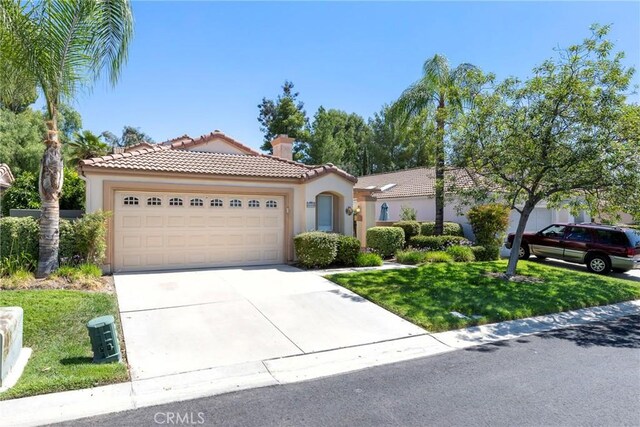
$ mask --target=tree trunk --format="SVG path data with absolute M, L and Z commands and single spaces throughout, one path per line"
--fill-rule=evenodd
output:
M 522 236 L 526 226 L 529 217 L 535 206 L 535 203 L 527 201 L 521 213 L 512 245 L 508 264 L 506 273 L 506 277 L 509 278 L 515 275 L 519 256 L 518 252 L 522 241 Z
M 435 235 L 442 235 L 444 226 L 444 197 L 445 187 L 444 176 L 445 158 L 444 135 L 445 120 L 444 119 L 445 109 L 444 98 L 440 97 L 439 103 L 436 113 L 436 146 L 435 183 L 435 206 L 436 210 L 435 215 Z
M 41 163 L 39 182 L 39 189 L 41 200 L 41 210 L 39 244 L 39 257 L 36 277 L 41 278 L 47 276 L 58 268 L 59 236 L 59 202 L 63 181 L 63 166 L 60 143 L 58 137 L 57 125 L 55 117 L 47 123 L 47 134 L 46 145 Z

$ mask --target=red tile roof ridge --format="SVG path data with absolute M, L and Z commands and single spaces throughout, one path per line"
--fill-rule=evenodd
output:
M 126 152 L 120 153 L 115 153 L 108 155 L 88 159 L 80 160 L 80 166 L 85 166 L 93 165 L 97 163 L 101 163 L 106 161 L 135 156 L 148 153 L 171 149 L 171 146 L 165 145 L 156 145 L 152 147 L 145 147 L 138 149 Z
M 234 139 L 223 132 L 218 130 L 208 133 L 195 139 L 190 137 L 189 140 L 178 140 L 169 145 L 174 149 L 177 149 L 190 147 L 199 145 L 208 142 L 213 139 L 217 137 L 222 139 L 226 142 L 245 152 L 250 155 L 259 155 L 260 153 Z

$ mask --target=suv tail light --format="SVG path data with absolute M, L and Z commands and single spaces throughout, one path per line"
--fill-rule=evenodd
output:
M 632 247 L 627 247 L 626 255 L 629 257 L 634 257 L 636 252 L 636 248 Z

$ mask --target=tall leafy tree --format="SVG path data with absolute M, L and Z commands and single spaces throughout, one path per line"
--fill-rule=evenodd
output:
M 369 127 L 362 117 L 354 113 L 350 114 L 339 110 L 320 107 L 314 116 L 313 122 L 311 126 L 307 145 L 304 152 L 304 162 L 311 164 L 319 164 L 332 163 L 355 175 L 361 175 L 367 172 L 369 159 L 368 153 L 371 136 L 371 132 Z
M 634 70 L 622 65 L 623 52 L 613 53 L 613 43 L 606 39 L 608 27 L 594 26 L 590 37 L 581 43 L 558 51 L 557 57 L 547 60 L 533 70 L 533 76 L 525 81 L 509 78 L 495 86 L 494 90 L 484 92 L 475 97 L 473 110 L 457 123 L 456 140 L 468 167 L 480 175 L 476 188 L 476 197 L 485 197 L 491 193 L 508 202 L 520 215 L 506 274 L 509 278 L 516 273 L 518 252 L 529 215 L 542 199 L 552 206 L 559 206 L 569 202 L 575 207 L 588 202 L 596 194 L 606 195 L 603 208 L 617 209 L 625 199 L 637 206 L 640 199 L 640 135 L 638 106 L 626 104 L 626 96 Z M 607 199 L 617 201 L 607 206 Z M 481 83 L 492 81 L 480 78 Z
M 370 160 L 368 169 L 365 173 L 379 173 L 424 166 L 433 167 L 435 163 L 435 134 L 433 122 L 428 119 L 427 110 L 408 118 L 399 118 L 394 114 L 389 106 L 385 105 L 380 112 L 375 113 L 373 118 L 369 119 L 369 125 L 372 130 L 372 139 L 369 149 Z
M 76 133 L 74 140 L 73 140 L 67 144 L 70 152 L 72 164 L 77 165 L 82 160 L 105 155 L 109 152 L 109 147 L 106 143 L 102 141 L 100 136 L 94 134 L 90 131 L 86 130 L 80 133 Z
M 7 109 L 0 108 L 0 163 L 5 163 L 9 165 L 13 173 L 16 177 L 25 171 L 37 173 L 39 166 L 39 162 L 42 156 L 42 141 L 46 133 L 45 121 L 42 112 L 28 108 L 21 113 L 17 114 Z
M 304 107 L 304 103 L 298 99 L 299 93 L 294 91 L 294 84 L 289 81 L 285 81 L 282 87 L 282 92 L 275 100 L 264 98 L 258 106 L 259 110 L 258 120 L 260 124 L 260 129 L 264 135 L 264 139 L 261 149 L 270 153 L 272 153 L 271 141 L 279 134 L 285 134 L 295 139 L 294 152 L 294 156 L 299 159 L 302 155 L 301 153 L 308 138 L 308 119 Z
M 435 170 L 436 179 L 435 198 L 435 234 L 441 235 L 443 231 L 445 190 L 444 186 L 445 154 L 445 142 L 447 129 L 452 119 L 462 112 L 465 105 L 470 99 L 464 95 L 468 93 L 465 89 L 474 80 L 470 77 L 478 70 L 474 65 L 463 63 L 452 69 L 444 56 L 436 54 L 433 58 L 429 59 L 423 64 L 423 76 L 403 92 L 392 108 L 397 116 L 407 119 L 426 112 L 430 120 L 435 122 L 436 137 Z
M 59 230 L 59 202 L 63 179 L 63 167 L 58 124 L 61 102 L 65 99 L 72 99 L 79 88 L 88 85 L 99 78 L 101 72 L 106 71 L 112 84 L 116 83 L 122 65 L 126 60 L 129 42 L 133 33 L 133 20 L 129 0 L 43 0 L 36 2 L 25 2 L 18 0 L 1 0 L 0 5 L 0 41 L 1 57 L 9 61 L 23 75 L 33 78 L 44 97 L 48 117 L 44 152 L 41 164 L 39 182 L 42 213 L 40 223 L 39 258 L 37 276 L 44 277 L 58 267 Z
M 0 108 L 5 109 L 17 114 L 26 110 L 28 106 L 34 103 L 37 97 L 35 80 L 28 75 L 21 75 L 20 70 L 15 68 L 12 62 L 2 57 L 2 51 L 0 51 Z
M 124 126 L 119 143 L 120 147 L 126 147 L 138 144 L 143 142 L 154 143 L 153 139 L 139 128 L 131 126 Z

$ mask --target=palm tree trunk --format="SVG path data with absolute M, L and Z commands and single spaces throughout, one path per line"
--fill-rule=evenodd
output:
M 39 181 L 39 189 L 41 200 L 41 209 L 38 266 L 36 276 L 40 278 L 47 276 L 58 268 L 59 234 L 59 198 L 63 182 L 63 166 L 60 143 L 58 138 L 57 121 L 54 114 L 53 119 L 47 122 L 47 138 L 45 142 L 46 147 L 41 162 Z
M 444 213 L 444 174 L 445 158 L 444 133 L 445 120 L 444 122 L 445 107 L 444 98 L 440 97 L 436 113 L 436 145 L 435 184 L 435 206 L 436 210 L 435 215 L 435 235 L 443 235 Z

